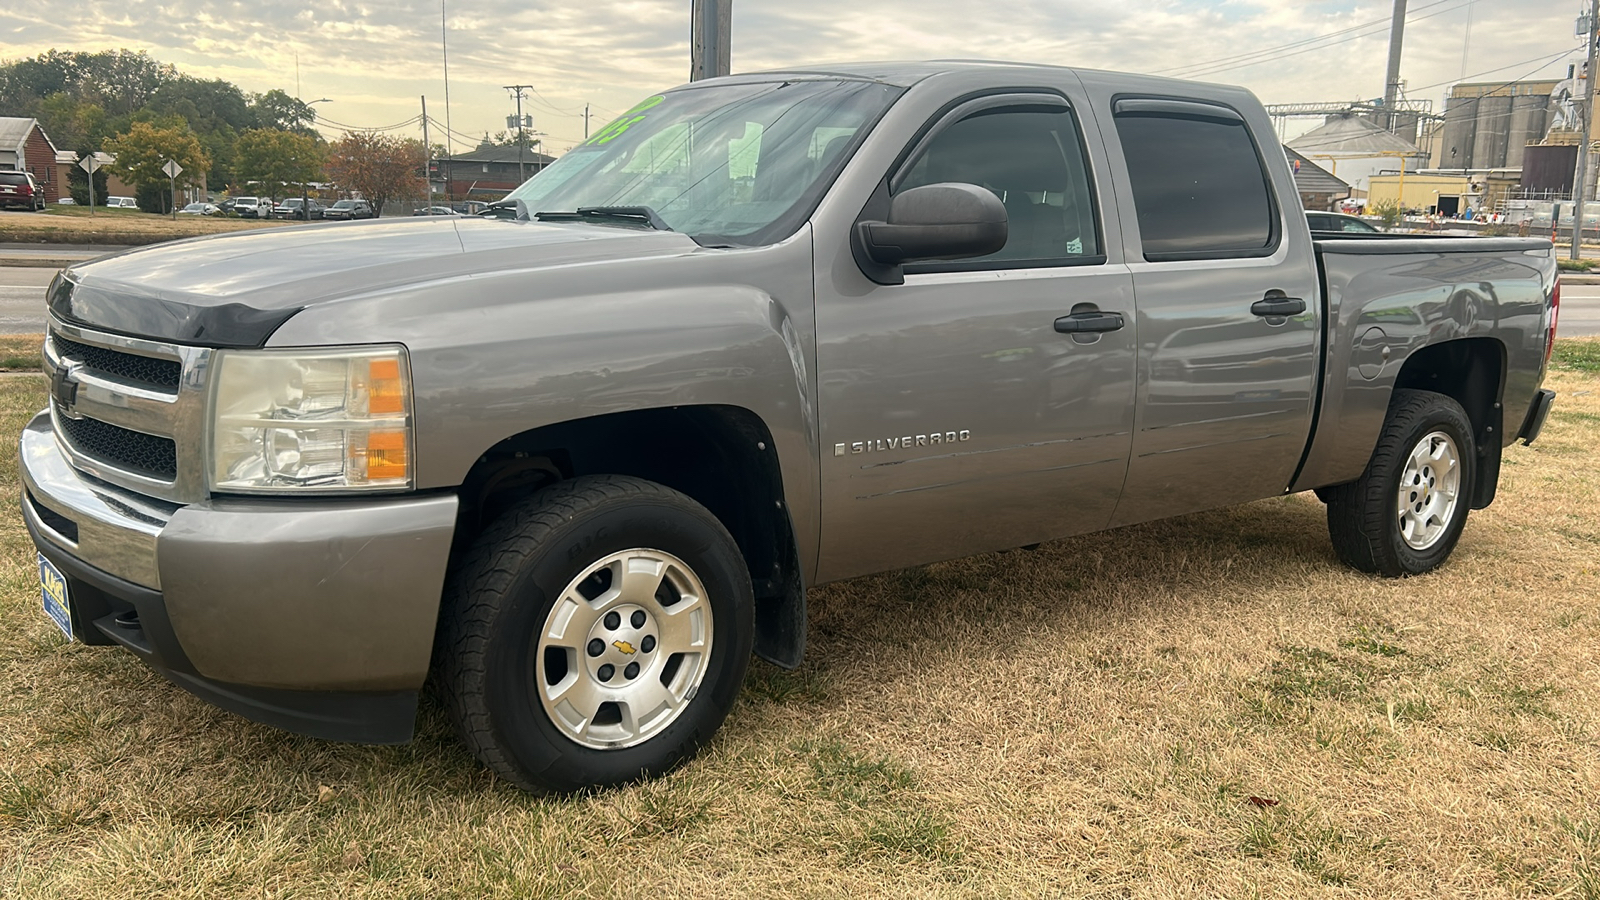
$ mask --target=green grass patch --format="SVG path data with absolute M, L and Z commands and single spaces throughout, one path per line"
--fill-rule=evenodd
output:
M 41 350 L 43 336 L 36 334 L 30 335 L 0 335 L 0 371 L 39 371 L 42 365 Z
M 1563 338 L 1556 341 L 1551 363 L 1553 368 L 1587 373 L 1600 373 L 1600 338 Z

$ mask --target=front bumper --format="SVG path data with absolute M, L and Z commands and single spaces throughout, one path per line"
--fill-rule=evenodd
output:
M 346 500 L 296 500 L 220 498 L 186 506 L 161 503 L 82 475 L 70 466 L 56 443 L 48 415 L 40 414 L 24 430 L 20 441 L 24 518 L 36 547 L 67 576 L 74 631 L 88 643 L 120 643 L 182 687 L 223 708 L 277 727 L 330 739 L 382 743 L 403 742 L 411 736 L 417 696 L 426 676 L 458 503 L 453 494 Z

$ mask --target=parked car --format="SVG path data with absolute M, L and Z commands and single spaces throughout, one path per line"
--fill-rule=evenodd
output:
M 132 209 L 137 210 L 138 206 L 135 198 L 123 196 L 111 196 L 107 198 L 106 208 L 111 208 Z
M 316 199 L 305 199 L 296 197 L 283 200 L 277 206 L 273 208 L 271 214 L 274 218 L 307 220 L 323 218 L 323 207 Z
M 412 216 L 458 216 L 462 214 L 449 207 L 443 206 L 430 206 L 422 208 L 413 211 Z
M 31 211 L 40 211 L 46 208 L 45 198 L 30 173 L 17 171 L 0 171 L 0 208 L 19 208 Z
M 1314 232 L 1336 232 L 1369 234 L 1381 233 L 1379 229 L 1359 217 L 1340 213 L 1326 212 L 1306 212 L 1309 229 Z
M 346 199 L 338 201 L 323 210 L 323 218 L 343 220 L 365 219 L 376 218 L 376 213 L 368 201 Z
M 526 789 L 572 791 L 660 774 L 696 753 L 735 705 L 751 654 L 792 669 L 804 651 L 809 586 L 1298 492 L 1317 492 L 1336 556 L 1360 572 L 1417 577 L 1447 563 L 1472 511 L 1494 501 L 1503 453 L 1538 438 L 1555 396 L 1545 388 L 1561 290 L 1550 240 L 1311 234 L 1267 110 L 1243 88 L 1089 70 L 965 62 L 845 65 L 708 80 L 658 94 L 512 192 L 495 217 L 259 231 L 147 247 L 69 266 L 51 288 L 44 357 L 50 406 L 21 431 L 22 512 L 38 553 L 44 609 L 70 637 L 126 647 L 186 690 L 255 720 L 332 740 L 408 741 L 429 673 L 463 742 L 501 777 Z M 962 657 L 948 628 L 918 634 L 940 662 Z M 737 176 L 727 160 L 754 124 L 762 138 Z M 696 135 L 679 167 L 652 162 L 680 134 Z M 76 693 L 90 671 L 38 675 Z M 1050 616 L 992 627 L 1040 628 Z M 1304 535 L 1281 536 L 1289 556 Z
M 217 205 L 205 202 L 196 202 L 188 204 L 176 212 L 180 215 L 195 215 L 208 216 L 217 214 L 221 211 Z
M 270 200 L 253 196 L 239 196 L 230 199 L 231 211 L 243 218 L 268 218 L 271 213 L 271 207 Z

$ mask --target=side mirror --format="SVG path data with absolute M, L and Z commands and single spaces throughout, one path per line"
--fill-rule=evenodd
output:
M 892 198 L 887 222 L 865 221 L 858 224 L 858 233 L 862 246 L 875 263 L 894 267 L 908 261 L 961 259 L 987 255 L 1003 249 L 1008 237 L 1008 220 L 1004 205 L 994 193 L 976 185 L 961 183 L 938 183 L 906 190 Z

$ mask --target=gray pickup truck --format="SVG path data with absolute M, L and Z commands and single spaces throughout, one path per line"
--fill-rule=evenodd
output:
M 70 267 L 48 291 L 50 404 L 21 434 L 25 519 L 39 551 L 45 609 L 71 637 L 124 647 L 199 697 L 263 723 L 335 740 L 405 742 L 430 672 L 471 752 L 517 786 L 558 791 L 619 782 L 668 769 L 706 743 L 732 707 L 752 655 L 792 668 L 803 656 L 807 586 L 1311 489 L 1326 502 L 1334 551 L 1353 567 L 1391 577 L 1428 572 L 1449 557 L 1469 513 L 1493 500 L 1503 447 L 1538 434 L 1554 395 L 1541 388 L 1556 324 L 1559 282 L 1549 241 L 1311 234 L 1264 108 L 1244 89 L 1065 68 L 982 63 L 836 66 L 702 81 L 648 98 L 479 217 L 333 223 L 177 242 Z

